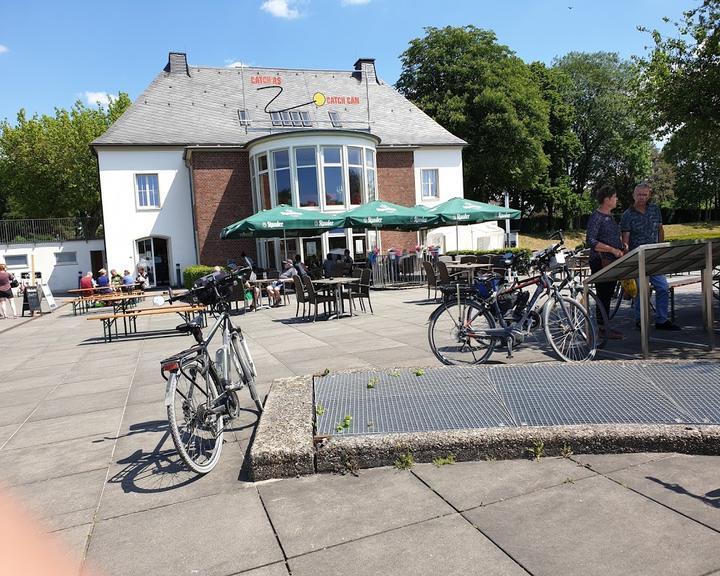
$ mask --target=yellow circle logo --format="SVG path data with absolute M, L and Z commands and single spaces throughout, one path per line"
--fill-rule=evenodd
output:
M 319 92 L 316 92 L 313 96 L 313 101 L 315 105 L 319 107 L 323 106 L 326 102 L 326 98 L 324 94 Z

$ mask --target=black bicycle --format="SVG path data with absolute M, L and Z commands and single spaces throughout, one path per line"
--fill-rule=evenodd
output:
M 443 287 L 443 302 L 431 315 L 428 330 L 430 347 L 437 358 L 445 364 L 476 364 L 486 362 L 499 343 L 505 346 L 508 358 L 513 357 L 513 349 L 542 325 L 548 343 L 563 361 L 586 361 L 594 358 L 597 348 L 597 333 L 596 324 L 577 300 L 561 295 L 549 272 L 564 265 L 562 249 L 562 234 L 560 242 L 534 255 L 529 265 L 537 269 L 538 274 L 522 280 L 514 279 L 509 285 L 497 274 L 480 275 L 472 286 L 455 285 Z M 523 288 L 537 286 L 532 296 Z M 548 296 L 544 303 L 540 304 L 540 296 Z
M 165 402 L 172 439 L 181 458 L 190 469 L 199 474 L 209 473 L 219 460 L 222 448 L 225 423 L 239 415 L 240 404 L 237 392 L 246 386 L 260 415 L 263 406 L 255 387 L 256 369 L 241 330 L 232 323 L 229 315 L 231 290 L 235 284 L 245 282 L 244 274 L 251 272 L 248 268 L 235 270 L 230 273 L 216 273 L 201 278 L 191 290 L 180 296 L 170 295 L 169 302 L 180 301 L 208 306 L 216 316 L 214 324 L 204 337 L 201 315 L 175 328 L 178 332 L 191 334 L 198 344 L 161 361 L 161 373 L 166 382 Z M 215 353 L 214 359 L 209 355 L 208 346 L 218 332 L 222 334 L 222 343 Z

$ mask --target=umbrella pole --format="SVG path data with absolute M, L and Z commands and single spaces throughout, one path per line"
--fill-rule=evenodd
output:
M 285 260 L 287 260 L 288 259 L 287 254 L 287 249 L 286 232 L 284 228 L 283 229 L 283 241 Z
M 456 215 L 456 252 L 459 253 L 459 232 L 458 215 Z

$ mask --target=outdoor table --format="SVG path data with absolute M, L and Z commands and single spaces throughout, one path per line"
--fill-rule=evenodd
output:
M 337 318 L 344 316 L 351 316 L 353 312 L 345 313 L 343 309 L 342 298 L 342 285 L 359 284 L 361 278 L 349 277 L 337 277 L 335 278 L 329 278 L 314 280 L 312 284 L 323 287 L 329 290 L 332 289 L 334 293 L 335 301 L 335 314 L 328 317 L 328 319 Z
M 482 269 L 488 269 L 492 268 L 492 265 L 488 263 L 447 263 L 447 267 L 451 269 L 456 270 L 463 271 L 467 273 L 468 283 L 472 285 L 473 275 L 475 270 Z

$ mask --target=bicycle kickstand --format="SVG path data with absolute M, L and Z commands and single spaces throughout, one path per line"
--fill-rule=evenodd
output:
M 508 336 L 506 339 L 507 353 L 506 359 L 512 359 L 513 357 L 513 341 L 512 337 Z

